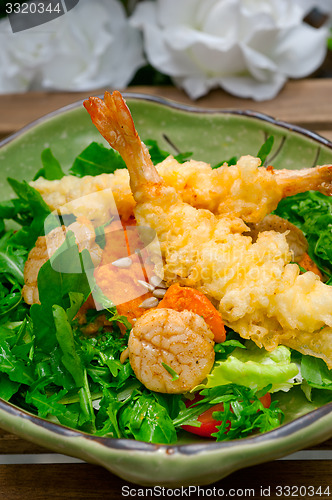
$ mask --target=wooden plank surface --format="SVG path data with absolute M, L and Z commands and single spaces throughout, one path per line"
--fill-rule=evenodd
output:
M 152 488 L 146 488 L 129 483 L 98 467 L 86 464 L 56 464 L 54 465 L 21 465 L 18 473 L 17 466 L 9 465 L 0 467 L 0 498 L 4 500 L 19 500 L 32 498 L 36 500 L 70 500 L 74 499 L 87 500 L 117 500 L 125 497 L 166 498 L 174 496 L 185 497 L 190 495 L 187 487 L 187 495 L 180 489 L 171 492 L 164 488 L 164 495 L 161 486 L 153 494 Z M 252 498 L 257 499 L 267 497 L 271 500 L 294 497 L 327 499 L 332 496 L 331 473 L 331 462 L 322 460 L 317 469 L 313 468 L 310 462 L 294 462 L 290 464 L 284 461 L 268 463 L 238 471 L 226 478 L 210 485 L 192 488 L 190 498 L 218 497 L 229 498 Z
M 194 102 L 189 99 L 185 93 L 173 87 L 130 87 L 129 91 L 154 95 L 191 105 L 216 109 L 224 108 L 247 109 L 261 112 L 282 120 L 301 125 L 313 130 L 326 131 L 332 131 L 331 119 L 332 113 L 332 79 L 307 79 L 309 80 L 289 81 L 276 99 L 263 102 L 256 102 L 250 99 L 241 99 L 231 96 L 220 90 L 213 91 L 208 95 Z M 54 110 L 85 98 L 89 96 L 104 93 L 100 88 L 86 92 L 70 93 L 59 93 L 33 92 L 28 94 L 8 95 L 0 95 L 0 135 L 4 136 L 17 130 L 34 120 Z
M 114 499 L 123 498 L 128 490 L 122 488 L 134 488 L 131 496 L 140 496 L 139 486 L 131 485 L 99 467 L 83 463 L 40 463 L 15 464 L 15 456 L 27 461 L 32 457 L 42 461 L 44 457 L 52 457 L 46 449 L 24 440 L 5 431 L 0 430 L 0 456 L 2 460 L 0 467 L 0 500 L 26 499 L 31 497 L 35 500 L 62 499 Z M 136 87 L 128 90 L 163 97 L 187 104 L 215 109 L 224 108 L 249 109 L 268 114 L 282 120 L 294 123 L 316 131 L 332 141 L 332 79 L 318 80 L 290 81 L 276 99 L 266 102 L 257 102 L 233 97 L 220 90 L 212 92 L 193 104 L 184 93 L 172 87 Z M 215 498 L 223 490 L 224 496 L 261 498 L 267 496 L 271 499 L 296 497 L 322 499 L 332 497 L 332 460 L 282 460 L 268 463 L 237 472 L 217 483 L 203 488 L 207 497 L 210 491 Z M 0 96 L 0 137 L 4 137 L 36 119 L 58 108 L 102 91 L 98 90 L 80 93 L 34 93 Z M 332 439 L 312 448 L 323 453 L 332 450 Z M 14 459 L 14 464 L 6 464 L 6 457 Z M 199 495 L 192 492 L 191 498 L 203 497 L 203 492 Z M 314 485 L 315 490 L 304 489 Z M 231 490 L 238 489 L 236 496 Z M 303 487 L 301 493 L 296 487 Z M 330 489 L 329 495 L 326 489 L 327 485 Z M 316 489 L 322 487 L 321 493 Z

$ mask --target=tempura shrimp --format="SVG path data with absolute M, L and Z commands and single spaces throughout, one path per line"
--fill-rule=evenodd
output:
M 250 228 L 250 232 L 244 234 L 251 236 L 253 243 L 257 240 L 259 233 L 267 231 L 275 231 L 281 233 L 286 233 L 286 239 L 293 256 L 292 255 L 292 260 L 299 263 L 304 257 L 308 249 L 308 243 L 302 231 L 287 220 L 273 214 L 269 214 L 262 221 L 256 224 L 247 224 Z
M 299 171 L 265 169 L 260 166 L 260 159 L 249 156 L 241 157 L 236 165 L 225 165 L 213 170 L 210 165 L 201 161 L 190 160 L 180 165 L 171 155 L 156 167 L 158 173 L 165 183 L 175 189 L 183 201 L 197 208 L 204 208 L 216 214 L 232 215 L 237 216 L 248 222 L 257 223 L 276 207 L 281 198 L 309 190 L 318 190 L 325 194 L 331 194 L 332 166 L 326 165 Z M 87 176 L 80 178 L 66 176 L 59 180 L 49 181 L 41 178 L 30 184 L 39 191 L 46 202 L 52 209 L 71 210 L 77 215 L 87 214 L 85 196 L 98 191 L 98 203 L 89 206 L 89 215 L 99 225 L 108 220 L 110 205 L 107 190 L 111 188 L 118 213 L 123 220 L 127 220 L 134 211 L 135 202 L 130 190 L 128 170 L 120 169 L 111 174 L 102 174 L 95 177 Z M 71 207 L 71 200 L 79 200 Z
M 135 324 L 130 334 L 128 345 L 130 363 L 138 379 L 150 390 L 165 393 L 183 393 L 188 392 L 204 380 L 212 368 L 215 356 L 213 346 L 214 346 L 213 335 L 203 318 L 190 311 L 177 312 L 171 309 L 161 308 L 146 312 Z
M 298 264 L 290 264 L 291 255 L 285 234 L 269 231 L 260 233 L 255 244 L 250 237 L 241 234 L 249 229 L 241 218 L 230 216 L 216 216 L 207 210 L 197 209 L 183 202 L 174 188 L 166 185 L 153 166 L 147 150 L 141 142 L 136 131 L 129 111 L 119 92 L 115 92 L 111 95 L 106 92 L 104 101 L 98 98 L 91 98 L 84 103 L 95 125 L 111 146 L 118 150 L 126 162 L 129 171 L 131 188 L 136 201 L 135 216 L 138 224 L 148 225 L 155 230 L 159 240 L 164 261 L 162 268 L 154 270 L 170 283 L 177 282 L 197 288 L 217 302 L 224 322 L 245 338 L 250 338 L 259 346 L 270 350 L 281 344 L 292 347 L 303 353 L 321 357 L 332 368 L 332 287 L 323 284 L 312 271 L 299 276 Z
M 38 237 L 35 246 L 30 252 L 24 268 L 24 286 L 22 290 L 23 298 L 27 304 L 31 305 L 39 302 L 39 296 L 37 280 L 40 268 L 52 257 L 55 251 L 65 242 L 66 232 L 71 231 L 74 233 L 79 251 L 86 249 L 89 251 L 92 261 L 95 266 L 100 262 L 102 251 L 100 247 L 95 242 L 95 234 L 94 229 L 90 221 L 83 217 L 81 217 L 67 227 L 61 226 L 57 227 L 45 236 Z

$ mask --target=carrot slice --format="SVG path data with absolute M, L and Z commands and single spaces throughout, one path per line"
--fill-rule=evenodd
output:
M 302 258 L 300 262 L 297 263 L 303 268 L 308 271 L 311 271 L 320 277 L 321 280 L 323 278 L 322 274 L 317 266 L 313 260 L 309 257 L 308 253 L 305 253 Z
M 226 335 L 224 326 L 221 315 L 206 296 L 201 292 L 195 289 L 187 287 L 182 287 L 178 284 L 174 284 L 169 287 L 161 302 L 159 303 L 158 308 L 170 308 L 180 312 L 184 310 L 189 310 L 203 317 L 209 327 L 214 335 L 214 340 L 219 343 L 225 341 Z
M 106 244 L 104 248 L 101 263 L 94 271 L 94 275 L 97 284 L 106 296 L 112 300 L 116 305 L 117 310 L 120 315 L 125 315 L 131 324 L 143 314 L 147 310 L 139 307 L 144 300 L 153 296 L 151 292 L 144 291 L 140 282 L 148 282 L 148 275 L 152 274 L 153 265 L 147 263 L 143 242 L 140 239 L 138 231 L 131 230 L 136 224 L 134 218 L 126 221 L 114 221 L 105 229 L 105 236 Z M 118 259 L 129 256 L 133 263 L 127 268 L 119 268 L 111 264 Z M 135 249 L 140 249 L 143 257 L 143 266 L 139 254 L 135 253 Z

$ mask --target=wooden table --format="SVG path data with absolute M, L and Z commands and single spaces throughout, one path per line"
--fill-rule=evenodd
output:
M 134 489 L 130 496 L 143 496 L 139 486 L 131 485 L 101 468 L 50 452 L 4 431 L 0 431 L 0 500 L 7 500 L 35 498 L 33 500 L 63 499 L 112 499 L 123 498 L 128 491 L 128 486 Z M 262 498 L 266 495 L 271 499 L 294 497 L 325 499 L 332 496 L 332 439 L 312 449 L 297 453 L 284 459 L 249 468 L 235 473 L 223 480 L 203 488 L 206 496 L 221 496 L 223 489 L 224 497 Z M 232 97 L 220 90 L 213 92 L 196 102 L 196 105 L 212 108 L 232 108 L 256 110 L 286 121 L 300 125 L 319 133 L 332 141 L 332 79 L 309 79 L 289 82 L 276 99 L 266 102 L 257 102 Z M 102 93 L 101 89 L 82 93 L 34 93 L 0 96 L 0 138 L 4 137 L 43 115 L 58 108 L 96 93 Z M 172 87 L 132 87 L 131 91 L 154 94 L 189 104 L 193 104 L 184 93 Z M 311 490 L 295 490 L 301 486 L 305 487 L 314 486 L 316 494 L 310 495 Z M 190 494 L 192 498 L 203 497 L 203 491 Z M 170 496 L 170 492 L 164 492 L 164 497 Z M 322 495 L 316 489 L 321 486 Z M 326 487 L 330 487 L 330 495 L 326 491 Z

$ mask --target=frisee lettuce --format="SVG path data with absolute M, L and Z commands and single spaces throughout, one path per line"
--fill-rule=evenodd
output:
M 268 386 L 259 391 L 252 389 L 234 383 L 203 389 L 198 394 L 204 397 L 188 407 L 182 409 L 173 421 L 174 425 L 177 427 L 184 425 L 201 426 L 197 419 L 203 412 L 218 404 L 222 403 L 224 407 L 223 411 L 215 411 L 212 415 L 215 420 L 223 422 L 220 426 L 217 426 L 218 432 L 211 435 L 218 441 L 225 441 L 244 437 L 254 431 L 265 432 L 273 429 L 278 426 L 283 422 L 284 416 L 283 412 L 277 407 L 277 401 L 272 402 L 270 408 L 265 408 L 259 399 L 265 395 L 272 387 Z

